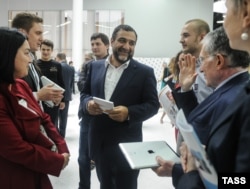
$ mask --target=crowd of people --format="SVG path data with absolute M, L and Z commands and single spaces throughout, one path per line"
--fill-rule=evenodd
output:
M 75 90 L 74 68 L 67 63 L 67 55 L 63 52 L 58 53 L 54 60 L 52 55 L 54 46 L 53 42 L 43 38 L 43 19 L 31 13 L 24 12 L 16 15 L 12 22 L 12 28 L 0 27 L 0 168 L 0 186 L 7 189 L 30 188 L 48 189 L 53 188 L 48 175 L 59 176 L 62 170 L 69 164 L 70 154 L 65 138 L 69 105 Z M 250 85 L 249 81 L 250 25 L 250 0 L 226 0 L 227 11 L 223 26 L 211 31 L 207 22 L 201 19 L 192 19 L 187 21 L 180 32 L 181 36 L 180 41 L 182 48 L 171 60 L 170 64 L 164 64 L 164 70 L 161 80 L 163 89 L 168 84 L 172 90 L 171 94 L 178 108 L 182 110 L 187 120 L 192 126 L 204 148 L 213 167 L 218 174 L 235 173 L 250 173 L 250 152 L 245 148 L 250 144 L 249 93 Z M 130 25 L 122 24 L 115 27 L 110 39 L 105 33 L 95 33 L 90 36 L 91 53 L 86 54 L 86 58 L 81 68 L 77 85 L 80 95 L 80 101 L 78 115 L 80 121 L 78 162 L 79 168 L 79 189 L 90 189 L 91 168 L 95 167 L 101 189 L 137 189 L 137 181 L 140 171 L 131 169 L 118 144 L 122 142 L 143 142 L 142 126 L 144 121 L 157 114 L 161 105 L 158 98 L 157 83 L 153 68 L 137 61 L 133 58 L 138 36 L 136 30 Z M 196 162 L 197 158 L 189 148 L 178 129 L 178 125 L 173 124 L 176 131 L 176 152 L 180 157 L 180 163 L 173 162 L 159 156 L 155 157 L 159 166 L 151 169 L 159 176 L 172 177 L 173 186 L 178 189 L 206 188 L 207 184 L 201 176 Z M 113 101 L 114 109 L 105 109 L 93 100 L 93 96 L 109 101 Z M 45 76 L 66 90 L 55 89 L 54 84 L 44 85 L 41 80 L 41 76 Z M 36 53 L 39 49 L 41 53 L 41 58 L 37 60 Z M 165 113 L 161 117 L 162 124 Z

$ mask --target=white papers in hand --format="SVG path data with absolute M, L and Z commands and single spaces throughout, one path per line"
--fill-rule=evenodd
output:
M 182 109 L 180 109 L 176 117 L 176 124 L 184 139 L 184 140 L 192 154 L 196 159 L 196 164 L 201 177 L 203 182 L 207 189 L 216 189 L 218 188 L 217 183 L 218 183 L 218 179 L 217 174 L 213 166 L 210 162 L 208 158 L 208 156 L 195 131 L 192 126 L 187 121 Z
M 97 97 L 93 97 L 94 102 L 98 104 L 99 106 L 103 111 L 107 110 L 111 110 L 115 107 L 114 106 L 113 102 L 103 99 Z

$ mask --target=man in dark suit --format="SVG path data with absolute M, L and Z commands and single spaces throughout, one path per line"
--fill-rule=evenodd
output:
M 95 166 L 94 162 L 90 159 L 89 152 L 89 147 L 88 143 L 90 122 L 92 117 L 88 114 L 84 114 L 81 106 L 79 106 L 79 108 L 78 115 L 80 120 L 79 125 L 80 125 L 79 146 L 79 154 L 78 158 L 79 170 L 79 189 L 90 189 L 91 171 L 94 167 Z M 90 39 L 92 54 L 94 57 L 94 59 L 90 57 L 89 56 L 87 61 L 85 57 L 86 62 L 82 65 L 81 71 L 79 75 L 79 81 L 77 82 L 78 90 L 81 91 L 86 81 L 87 76 L 90 70 L 89 69 L 92 62 L 96 60 L 106 59 L 108 57 L 109 53 L 109 46 L 110 44 L 109 39 L 107 35 L 103 33 L 93 33 L 90 38 Z
M 68 65 L 66 59 L 66 54 L 64 53 L 58 53 L 56 57 L 56 61 L 60 63 L 61 63 L 62 73 L 62 74 L 64 85 L 65 92 L 64 93 L 64 100 L 65 106 L 64 108 L 59 110 L 59 131 L 62 137 L 63 135 L 64 139 L 66 135 L 66 128 L 67 124 L 68 112 L 70 102 L 72 99 L 72 93 L 74 82 L 74 69 L 73 67 Z
M 32 90 L 35 97 L 39 102 L 44 101 L 52 101 L 57 104 L 60 102 L 63 97 L 62 91 L 60 90 L 56 90 L 51 86 L 43 86 L 41 82 L 40 78 L 42 75 L 37 65 L 35 56 L 35 52 L 38 51 L 43 40 L 43 19 L 34 14 L 29 13 L 25 12 L 20 12 L 22 13 L 17 14 L 13 20 L 12 23 L 12 28 L 16 28 L 27 36 L 31 51 L 33 56 L 33 60 L 31 64 L 29 66 L 30 68 L 27 76 L 23 78 L 28 84 Z M 40 102 L 41 108 L 42 106 Z
M 134 53 L 137 37 L 136 31 L 131 27 L 127 25 L 120 25 L 115 28 L 111 38 L 111 44 L 113 53 L 105 60 L 94 61 L 90 66 L 90 71 L 87 77 L 86 82 L 82 91 L 80 100 L 84 113 L 92 116 L 89 129 L 89 134 L 90 156 L 95 161 L 97 174 L 100 184 L 100 189 L 137 189 L 137 178 L 139 174 L 139 170 L 131 170 L 118 145 L 120 142 L 129 142 L 142 141 L 142 122 L 156 114 L 159 108 L 159 104 L 156 86 L 156 79 L 152 68 L 138 62 L 132 58 Z M 112 101 L 115 107 L 111 110 L 105 110 L 105 113 L 93 100 L 93 96 Z
M 214 89 L 214 92 L 202 102 L 199 105 L 193 91 L 191 90 L 180 93 L 173 92 L 176 103 L 179 108 L 182 108 L 188 121 L 194 128 L 202 144 L 206 145 L 208 141 L 211 130 L 214 130 L 214 123 L 219 119 L 226 108 L 234 102 L 237 92 L 241 90 L 249 79 L 249 75 L 247 70 L 250 60 L 247 52 L 240 51 L 231 49 L 229 45 L 229 40 L 223 28 L 223 26 L 209 33 L 202 41 L 202 49 L 200 55 L 201 66 L 200 69 L 204 74 L 206 79 L 206 84 Z M 158 163 L 162 166 L 154 170 L 159 175 L 172 176 L 174 185 L 176 186 L 183 172 L 179 164 L 173 164 L 173 162 L 163 160 L 162 158 L 158 158 Z M 190 55 L 186 55 L 185 60 L 180 63 L 180 70 L 184 72 L 183 67 L 185 63 L 185 71 L 188 76 L 183 79 L 182 83 L 185 83 L 185 89 L 191 88 L 192 84 L 196 77 L 195 68 L 195 58 Z

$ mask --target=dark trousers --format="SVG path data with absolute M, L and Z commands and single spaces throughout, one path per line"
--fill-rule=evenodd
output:
M 50 115 L 51 119 L 52 123 L 53 122 L 57 129 L 58 129 L 58 124 L 59 110 L 59 106 L 55 106 L 51 108 L 52 107 L 48 107 L 45 103 L 45 105 L 43 105 L 44 111 L 45 112 Z
M 79 185 L 79 189 L 90 189 L 90 184 L 91 170 L 91 166 L 90 164 L 91 160 L 89 156 L 88 136 L 89 130 L 89 121 L 90 117 L 86 116 L 84 116 L 81 121 L 80 123 L 80 127 L 79 146 L 79 154 L 78 158 L 79 170 L 79 179 L 80 177 Z
M 112 146 L 104 147 L 101 152 L 101 153 L 98 154 L 101 156 L 94 159 L 96 167 L 97 175 L 100 182 L 100 189 L 137 189 L 137 179 L 139 174 L 139 170 L 132 170 L 125 159 L 118 146 L 119 145 L 114 145 L 116 146 Z
M 65 108 L 61 110 L 59 110 L 59 132 L 61 135 L 61 136 L 65 138 L 66 134 L 67 121 L 68 117 L 69 101 L 65 101 Z

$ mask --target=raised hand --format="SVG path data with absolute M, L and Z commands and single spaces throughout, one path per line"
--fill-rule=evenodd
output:
M 179 83 L 183 92 L 191 90 L 192 86 L 195 81 L 197 75 L 196 70 L 196 58 L 190 54 L 186 54 L 182 60 L 179 63 L 180 72 L 179 77 Z

